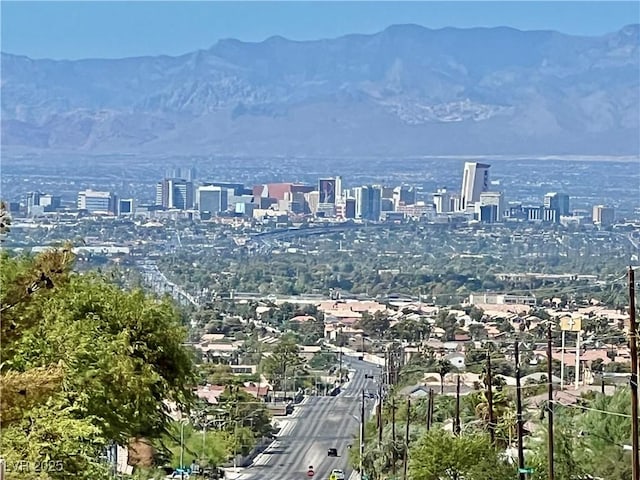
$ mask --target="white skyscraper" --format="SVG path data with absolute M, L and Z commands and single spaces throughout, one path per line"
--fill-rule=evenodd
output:
M 475 203 L 480 201 L 480 197 L 481 193 L 489 191 L 490 186 L 489 171 L 491 165 L 473 162 L 466 162 L 464 167 L 461 193 L 460 210 L 464 211 L 469 207 L 473 207 Z

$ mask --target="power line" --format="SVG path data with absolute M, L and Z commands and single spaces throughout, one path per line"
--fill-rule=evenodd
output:
M 633 268 L 630 267 L 628 273 L 629 300 L 630 338 L 631 370 L 630 384 L 631 392 L 632 442 L 632 468 L 633 480 L 640 480 L 640 466 L 639 447 L 638 400 L 638 367 L 637 336 L 635 300 L 635 276 Z
M 552 368 L 552 324 L 548 322 L 547 327 L 547 373 L 549 381 L 548 388 L 548 410 L 548 480 L 555 480 L 554 460 L 553 411 L 553 386 L 552 377 L 553 373 Z

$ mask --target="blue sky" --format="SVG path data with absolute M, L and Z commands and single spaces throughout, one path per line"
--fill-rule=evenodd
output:
M 246 41 L 260 41 L 274 34 L 297 40 L 328 38 L 350 33 L 376 33 L 391 24 L 416 23 L 430 28 L 488 26 L 509 26 L 521 29 L 550 29 L 577 35 L 597 35 L 614 31 L 627 24 L 640 22 L 640 2 L 591 1 L 579 2 L 529 2 L 516 0 L 507 2 L 461 1 L 435 2 L 218 2 L 154 2 L 150 1 L 132 2 L 117 1 L 103 2 L 56 2 L 6 1 L 0 2 L 2 17 L 2 51 L 26 55 L 36 58 L 107 58 L 164 54 L 175 55 L 209 47 L 221 38 L 236 38 Z

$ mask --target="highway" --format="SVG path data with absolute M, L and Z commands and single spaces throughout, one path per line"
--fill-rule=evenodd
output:
M 359 445 L 354 437 L 359 431 L 359 421 L 361 413 L 361 398 L 363 388 L 374 394 L 377 390 L 376 380 L 365 379 L 365 374 L 373 374 L 375 379 L 379 379 L 377 366 L 352 358 L 344 361 L 350 363 L 350 380 L 341 393 L 334 397 L 310 397 L 290 419 L 283 419 L 283 425 L 276 441 L 254 460 L 253 464 L 244 470 L 238 478 L 242 480 L 296 480 L 307 479 L 307 468 L 312 465 L 315 471 L 314 479 L 328 479 L 332 469 L 337 468 L 344 470 L 347 480 L 353 471 L 348 464 L 349 450 L 347 445 L 352 444 L 352 448 L 358 449 Z M 368 416 L 374 406 L 375 399 L 366 399 L 365 411 Z M 328 448 L 337 448 L 339 457 L 327 457 Z

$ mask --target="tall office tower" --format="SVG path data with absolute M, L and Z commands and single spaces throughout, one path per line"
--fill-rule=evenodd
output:
M 337 184 L 342 182 L 337 182 L 335 178 L 324 178 L 318 180 L 319 204 L 336 204 L 336 192 Z
M 77 205 L 79 210 L 86 210 L 91 213 L 102 214 L 117 214 L 117 198 L 113 193 L 106 191 L 94 191 L 90 189 L 78 192 L 78 200 Z
M 304 196 L 310 212 L 312 215 L 316 215 L 319 205 L 319 191 L 310 191 L 312 192 L 305 193 Z
M 395 211 L 401 206 L 412 205 L 416 204 L 416 192 L 414 187 L 403 185 L 394 188 L 392 197 Z
M 451 200 L 451 195 L 446 188 L 439 188 L 433 195 L 433 202 L 437 214 L 447 213 L 452 211 Z
M 346 198 L 345 201 L 345 218 L 348 219 L 355 219 L 356 217 L 356 202 L 355 198 Z
M 560 222 L 560 217 L 570 215 L 570 200 L 568 194 L 552 192 L 547 194 L 544 196 L 543 211 L 543 221 L 547 222 L 556 223 Z
M 344 194 L 343 190 L 342 177 L 340 176 L 336 176 L 335 179 L 335 187 L 336 203 L 342 201 Z
M 366 220 L 379 221 L 380 219 L 382 207 L 382 187 L 378 186 L 363 186 L 354 188 L 355 200 L 355 218 L 365 219 Z
M 25 206 L 27 215 L 31 216 L 36 213 L 40 215 L 41 209 L 33 207 L 39 207 L 40 203 L 40 197 L 42 194 L 38 192 L 30 192 L 25 194 L 23 198 L 23 202 Z
M 554 210 L 557 212 L 558 218 L 561 214 L 563 216 L 570 215 L 570 198 L 567 194 L 554 192 L 550 192 L 552 193 L 547 193 L 544 197 L 544 209 Z
M 615 220 L 615 211 L 613 207 L 609 207 L 602 205 L 595 205 L 593 208 L 593 223 L 597 225 L 605 226 L 613 224 Z
M 491 206 L 495 207 L 495 218 L 492 218 L 491 222 L 498 222 L 502 221 L 505 213 L 505 207 L 504 196 L 502 192 L 484 192 L 480 194 L 479 202 L 475 206 L 484 207 Z
M 180 179 L 166 179 L 156 184 L 156 205 L 161 206 L 167 209 L 177 209 L 186 210 L 193 207 L 194 194 L 193 189 L 193 183 Z
M 208 212 L 212 214 L 217 214 L 226 211 L 228 208 L 228 195 L 229 189 L 217 186 L 200 186 L 197 191 L 197 198 L 198 210 L 201 212 Z
M 169 194 L 169 187 L 168 180 L 166 179 L 156 184 L 155 193 L 155 206 L 161 206 L 167 209 Z
M 194 200 L 194 192 L 193 183 L 181 179 L 179 180 L 172 180 L 173 184 L 173 205 L 170 207 L 182 210 L 187 210 L 193 208 Z
M 474 162 L 466 162 L 464 166 L 462 185 L 461 192 L 460 210 L 464 211 L 471 207 L 480 200 L 480 193 L 489 191 L 490 185 L 489 170 L 491 165 Z
M 355 218 L 359 219 L 363 219 L 367 215 L 368 199 L 369 192 L 367 187 L 355 187 L 353 191 L 355 203 Z

